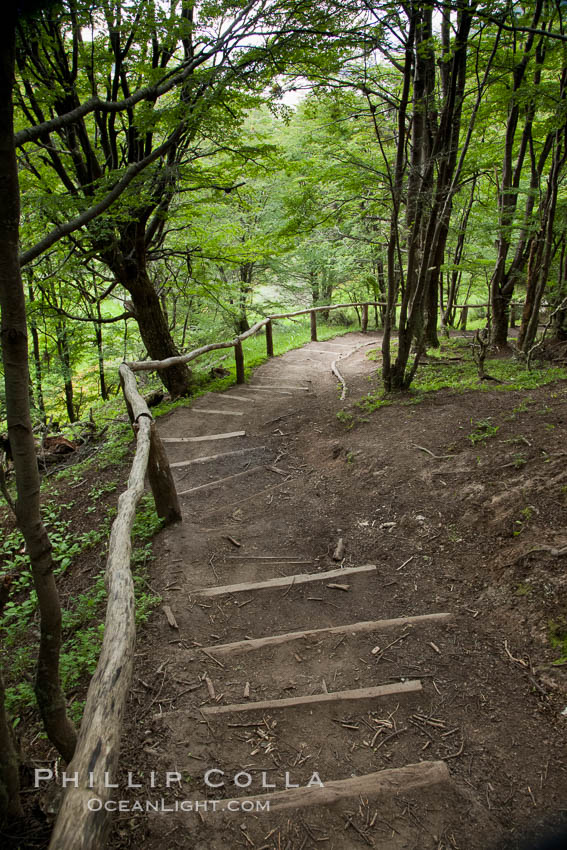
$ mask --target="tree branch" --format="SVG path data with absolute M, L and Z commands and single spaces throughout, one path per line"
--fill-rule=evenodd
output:
M 39 256 L 53 245 L 76 230 L 88 224 L 113 204 L 116 199 L 120 196 L 136 176 L 154 161 L 167 152 L 170 147 L 177 142 L 182 133 L 182 128 L 178 128 L 169 138 L 166 142 L 141 161 L 130 166 L 112 190 L 99 203 L 95 204 L 74 218 L 62 225 L 57 226 L 41 240 L 32 247 L 23 252 L 20 256 L 20 267 L 24 266 Z

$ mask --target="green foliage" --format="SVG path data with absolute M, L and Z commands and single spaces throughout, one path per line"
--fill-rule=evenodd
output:
M 477 367 L 472 358 L 469 340 L 458 336 L 442 343 L 441 348 L 427 350 L 427 363 L 422 363 L 413 382 L 411 391 L 398 397 L 384 392 L 380 375 L 373 377 L 379 387 L 355 403 L 366 415 L 391 404 L 406 405 L 418 404 L 430 394 L 443 390 L 455 393 L 529 390 L 567 378 L 567 368 L 554 366 L 527 369 L 523 362 L 514 358 L 488 358 L 485 363 L 486 372 L 497 381 L 479 381 Z M 498 432 L 498 426 L 494 426 L 489 422 L 478 422 L 469 436 L 472 444 L 481 443 Z M 511 418 L 528 410 L 533 401 L 527 398 L 510 413 Z M 380 360 L 381 353 L 377 348 L 365 353 L 368 359 L 375 362 Z M 516 468 L 520 468 L 525 462 L 525 458 L 519 453 L 515 459 Z M 525 438 L 518 438 L 517 442 L 525 442 Z
M 473 431 L 467 436 L 473 446 L 479 443 L 483 443 L 490 438 L 496 436 L 499 430 L 500 426 L 493 424 L 489 418 L 485 420 L 480 420 L 475 423 L 471 422 L 475 426 Z
M 559 657 L 552 663 L 559 666 L 567 663 L 567 619 L 563 617 L 556 621 L 550 621 L 548 624 L 548 630 L 550 645 L 559 652 Z
M 348 411 L 341 410 L 337 412 L 336 417 L 340 423 L 344 425 L 350 429 L 354 424 L 354 419 L 353 414 Z
M 91 486 L 88 492 L 89 505 L 85 513 L 98 511 L 100 517 L 95 528 L 77 533 L 69 516 L 75 504 L 57 499 L 58 492 L 52 485 L 48 487 L 49 497 L 43 500 L 42 515 L 52 543 L 56 577 L 63 592 L 62 617 L 63 641 L 60 664 L 61 678 L 64 692 L 72 698 L 71 715 L 75 721 L 79 721 L 84 703 L 75 697 L 96 667 L 104 633 L 104 617 L 106 605 L 105 572 L 101 568 L 82 592 L 66 595 L 62 575 L 71 571 L 81 555 L 94 548 L 100 549 L 97 557 L 103 557 L 116 508 L 101 504 L 119 487 L 115 480 Z M 39 626 L 37 604 L 28 557 L 25 553 L 22 534 L 16 530 L 3 536 L 0 542 L 0 571 L 11 576 L 11 597 L 5 606 L 0 625 L 3 631 L 2 662 L 7 680 L 6 706 L 15 723 L 27 709 L 35 706 L 33 683 L 36 646 L 34 642 Z M 160 598 L 148 585 L 148 572 L 152 557 L 152 537 L 163 526 L 155 511 L 151 495 L 146 493 L 140 501 L 133 528 L 132 570 L 136 602 L 136 623 L 140 625 L 146 622 Z M 72 484 L 82 480 L 89 469 L 104 468 L 113 463 L 113 458 L 124 460 L 124 429 L 116 427 L 110 432 L 113 438 L 98 455 L 63 471 L 56 478 Z

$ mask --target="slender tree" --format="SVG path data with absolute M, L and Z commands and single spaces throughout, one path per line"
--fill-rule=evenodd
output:
M 16 8 L 11 7 L 6 12 L 0 34 L 0 274 L 1 346 L 4 369 L 6 410 L 10 443 L 15 468 L 17 497 L 15 507 L 18 525 L 23 534 L 30 561 L 40 614 L 40 642 L 35 685 L 37 701 L 48 737 L 64 758 L 69 761 L 73 755 L 76 739 L 75 731 L 67 716 L 65 699 L 59 679 L 59 657 L 61 642 L 61 610 L 53 572 L 52 548 L 41 518 L 40 503 L 40 481 L 30 414 L 29 393 L 28 345 L 25 296 L 19 264 L 19 193 L 18 170 L 15 152 L 12 93 L 14 82 Z

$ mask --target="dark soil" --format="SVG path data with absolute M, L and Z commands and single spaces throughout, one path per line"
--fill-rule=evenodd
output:
M 430 760 L 446 760 L 451 782 L 389 798 L 366 796 L 329 806 L 293 809 L 282 814 L 204 813 L 125 816 L 114 831 L 114 847 L 191 847 L 340 848 L 365 846 L 478 850 L 506 842 L 510 847 L 560 821 L 567 801 L 567 774 L 564 763 L 567 693 L 567 667 L 553 665 L 559 654 L 550 644 L 550 624 L 566 624 L 565 559 L 537 546 L 559 549 L 567 545 L 565 447 L 566 385 L 557 384 L 529 392 L 436 393 L 420 404 L 385 407 L 364 418 L 354 403 L 371 389 L 373 369 L 363 348 L 338 364 L 348 383 L 347 406 L 340 403 L 330 364 L 341 347 L 318 342 L 266 363 L 251 382 L 311 387 L 311 391 L 289 390 L 293 395 L 258 393 L 245 402 L 203 398 L 196 407 L 240 409 L 245 417 L 224 417 L 179 410 L 160 422 L 161 434 L 173 437 L 246 429 L 246 438 L 206 443 L 167 444 L 173 461 L 255 446 L 256 452 L 177 470 L 180 491 L 255 468 L 254 472 L 183 497 L 185 523 L 162 534 L 156 545 L 155 587 L 176 615 L 177 632 L 159 611 L 141 644 L 123 764 L 133 771 L 181 771 L 184 784 L 165 793 L 168 799 L 204 800 L 262 793 L 261 772 L 281 790 L 287 770 L 295 784 L 306 784 L 315 770 L 325 782 Z M 291 631 L 443 611 L 454 614 L 448 623 L 294 642 L 222 659 L 222 667 L 199 647 Z M 247 682 L 251 701 L 357 688 L 420 678 L 423 691 L 395 698 L 227 714 L 206 722 L 199 709 L 212 703 L 204 676 L 210 677 L 218 704 L 243 703 Z M 345 542 L 344 567 L 375 563 L 377 571 L 337 580 L 348 589 L 328 588 L 329 581 L 201 599 L 195 589 L 335 568 L 332 556 L 339 537 Z M 222 788 L 208 788 L 203 777 L 210 767 L 225 772 Z M 233 776 L 243 769 L 255 777 L 246 791 L 234 786 Z M 335 416 L 343 408 L 354 413 L 355 427 L 348 429 Z M 335 341 L 355 346 L 366 339 L 356 334 Z M 292 565 L 274 561 L 275 556 L 308 562 Z M 227 395 L 246 396 L 252 387 L 232 389 Z
M 554 554 L 567 546 L 566 382 L 530 391 L 437 392 L 418 404 L 395 404 L 366 415 L 354 404 L 372 388 L 375 367 L 362 348 L 338 364 L 348 384 L 347 402 L 340 402 L 330 362 L 369 338 L 355 334 L 290 352 L 259 367 L 249 385 L 199 399 L 193 409 L 179 409 L 158 421 L 162 437 L 185 437 L 246 430 L 245 438 L 166 444 L 172 462 L 248 448 L 255 451 L 174 470 L 180 492 L 238 474 L 222 484 L 183 495 L 184 522 L 162 532 L 156 540 L 152 587 L 171 608 L 179 629 L 171 628 L 161 608 L 140 635 L 121 763 L 123 780 L 129 770 L 141 789 L 121 789 L 116 796 L 123 800 L 208 801 L 262 794 L 262 771 L 279 792 L 285 787 L 285 775 L 303 787 L 316 771 L 324 783 L 426 761 L 446 761 L 450 781 L 385 797 L 369 793 L 329 805 L 290 809 L 281 813 L 201 812 L 149 814 L 126 810 L 117 816 L 110 846 L 118 850 L 142 846 L 149 849 L 254 847 L 275 850 L 376 847 L 420 850 L 514 848 L 561 822 L 567 808 L 567 772 L 564 760 L 567 719 L 567 666 L 554 664 L 561 652 L 549 638 L 567 632 L 565 555 Z M 438 612 L 450 612 L 448 622 L 312 638 L 216 659 L 202 650 L 218 644 L 293 631 Z M 224 714 L 205 720 L 202 707 L 340 691 L 419 679 L 422 691 L 385 698 Z M 198 588 L 373 564 L 377 570 L 325 581 L 205 598 Z M 221 787 L 208 787 L 203 776 L 213 768 L 225 773 Z M 253 776 L 250 788 L 235 788 L 234 777 L 241 770 Z M 165 771 L 180 771 L 182 785 L 164 788 Z M 198 408 L 243 412 L 243 416 L 198 413 Z M 353 413 L 354 428 L 344 424 L 335 415 L 341 410 Z M 332 558 L 339 537 L 344 541 L 344 557 L 339 564 Z M 293 388 L 269 392 L 252 389 L 269 383 Z

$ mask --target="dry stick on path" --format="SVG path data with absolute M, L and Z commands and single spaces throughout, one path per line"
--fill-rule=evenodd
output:
M 342 360 L 345 359 L 355 353 L 362 348 L 372 345 L 377 346 L 379 342 L 375 339 L 373 340 L 364 342 L 356 346 L 349 351 L 342 354 L 333 361 L 331 365 L 331 371 L 337 378 L 343 388 L 341 393 L 340 400 L 342 401 L 345 399 L 347 391 L 347 383 L 337 367 L 337 363 Z
M 299 390 L 309 392 L 311 392 L 311 387 L 300 386 L 296 385 L 270 384 L 251 384 L 250 387 L 253 390 L 264 390 L 268 389 L 279 390 Z
M 178 493 L 179 496 L 185 496 L 200 491 L 217 487 L 234 480 L 252 474 L 263 471 L 268 468 L 264 466 L 256 466 L 238 473 L 200 485 Z
M 254 499 L 257 497 L 276 489 L 282 486 L 289 481 L 293 477 L 289 474 L 288 478 L 266 488 L 238 501 L 238 508 L 244 503 Z M 227 504 L 225 503 L 208 511 L 201 515 L 200 519 L 204 519 L 213 515 L 219 511 L 235 507 L 234 504 Z
M 290 562 L 297 564 L 301 563 L 306 564 L 312 563 L 312 560 L 300 560 L 298 556 L 261 555 L 231 555 L 226 559 L 231 560 L 251 560 L 274 561 L 280 563 Z
M 261 446 L 259 447 L 242 449 L 229 452 L 221 453 L 209 456 L 203 456 L 193 459 L 170 463 L 171 468 L 179 468 L 201 463 L 219 460 L 234 456 L 242 455 L 257 451 L 266 451 L 268 450 L 267 446 Z
M 451 459 L 455 457 L 455 455 L 437 455 L 427 448 L 416 444 L 415 443 L 411 443 L 412 446 L 417 449 L 426 453 L 435 459 Z
M 245 415 L 242 411 L 223 410 L 209 409 L 207 408 L 191 407 L 190 412 L 201 414 L 213 415 L 234 416 L 243 416 Z
M 161 437 L 163 443 L 176 443 L 195 442 L 210 441 L 240 437 L 244 437 L 247 433 L 244 431 L 237 431 L 231 432 L 190 437 Z
M 247 591 L 287 587 L 289 583 L 297 585 L 317 581 L 324 581 L 341 576 L 372 572 L 376 570 L 376 565 L 365 565 L 357 567 L 351 567 L 316 573 L 297 574 L 292 576 L 279 577 L 260 582 L 245 583 L 197 589 L 193 592 L 201 596 L 209 597 Z
M 246 397 L 244 396 L 230 394 L 227 392 L 221 394 L 219 393 L 210 393 L 209 395 L 213 396 L 217 399 L 224 399 L 234 401 L 242 401 L 250 403 L 252 398 L 249 396 Z

